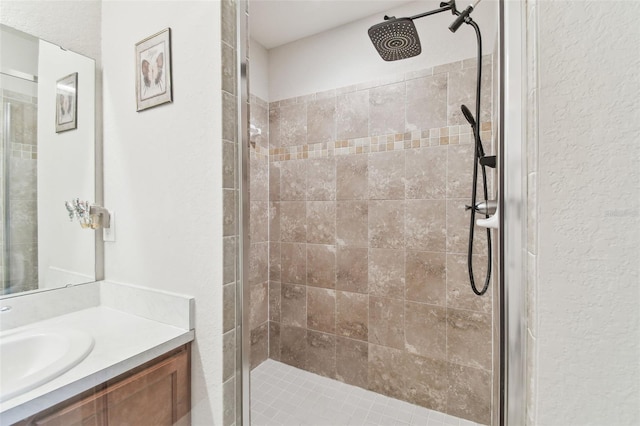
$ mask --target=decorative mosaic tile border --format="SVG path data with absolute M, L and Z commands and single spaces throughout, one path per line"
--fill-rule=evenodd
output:
M 393 134 L 327 142 L 268 149 L 269 162 L 294 160 L 312 158 L 330 157 L 343 155 L 364 154 L 371 152 L 382 152 L 434 146 L 465 144 L 473 144 L 473 134 L 469 125 L 458 125 L 412 132 Z M 486 141 L 492 140 L 492 122 L 483 122 L 481 126 L 481 140 Z M 267 155 L 265 148 L 256 144 L 255 151 L 257 156 Z
M 16 143 L 11 143 L 11 157 L 14 158 L 30 159 L 37 160 L 37 147 L 36 145 Z

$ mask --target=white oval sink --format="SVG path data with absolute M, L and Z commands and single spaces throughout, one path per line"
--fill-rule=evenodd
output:
M 92 351 L 94 344 L 94 340 L 92 336 L 84 332 L 70 329 L 54 329 L 34 328 L 18 331 L 10 331 L 0 334 L 0 401 L 5 401 L 39 386 L 61 375 L 82 361 Z

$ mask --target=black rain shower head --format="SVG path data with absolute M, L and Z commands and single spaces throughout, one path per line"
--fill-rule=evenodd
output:
M 419 55 L 421 52 L 421 46 L 418 34 L 415 26 L 411 18 L 398 18 L 385 16 L 385 22 L 374 25 L 368 31 L 369 36 L 380 56 L 386 61 L 392 61 L 404 59 Z

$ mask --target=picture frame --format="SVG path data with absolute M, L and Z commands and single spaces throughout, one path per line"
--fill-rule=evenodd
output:
M 78 87 L 78 73 L 76 72 L 59 79 L 56 83 L 56 113 L 55 124 L 56 134 L 77 128 L 77 109 Z
M 135 44 L 136 90 L 137 112 L 150 108 L 166 103 L 172 102 L 171 53 L 171 31 L 169 27 Z

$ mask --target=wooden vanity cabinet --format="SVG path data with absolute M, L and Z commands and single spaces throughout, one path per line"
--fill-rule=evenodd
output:
M 16 424 L 22 426 L 164 426 L 176 425 L 190 426 L 190 345 L 185 345 L 78 396 L 59 404 Z

